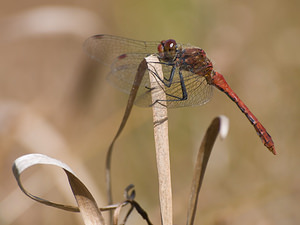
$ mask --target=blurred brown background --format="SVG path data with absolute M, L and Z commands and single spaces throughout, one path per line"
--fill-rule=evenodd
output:
M 27 1 L 1 1 L 0 6 L 0 148 L 0 224 L 83 224 L 79 214 L 65 212 L 35 203 L 24 195 L 18 188 L 11 171 L 12 162 L 21 155 L 35 152 L 42 153 L 61 160 L 68 164 L 87 185 L 96 198 L 99 206 L 106 205 L 104 177 L 104 165 L 105 153 L 120 123 L 125 107 L 127 97 L 105 82 L 107 70 L 100 68 L 83 53 L 82 44 L 87 37 L 96 34 L 107 33 L 142 40 L 158 40 L 172 38 L 181 43 L 189 43 L 203 48 L 214 63 L 216 70 L 223 74 L 231 86 L 265 126 L 274 140 L 278 156 L 274 156 L 264 147 L 249 122 L 229 98 L 216 90 L 213 99 L 206 106 L 169 110 L 169 119 L 174 212 L 174 224 L 184 224 L 195 155 L 205 131 L 212 119 L 222 113 L 230 119 L 230 129 L 228 138 L 222 141 L 218 138 L 213 150 L 200 196 L 196 224 L 244 224 L 275 225 L 300 223 L 300 160 L 299 155 L 300 75 L 300 2 L 295 0 L 285 1 L 256 0 L 252 1 L 177 1 L 98 0 L 74 1 Z M 151 110 L 135 107 L 124 131 L 117 143 L 113 158 L 113 189 L 115 202 L 123 201 L 123 189 L 130 183 L 135 184 L 137 193 L 136 199 L 148 213 L 155 225 L 160 223 Z M 57 168 L 39 167 L 26 173 L 23 179 L 24 185 L 35 194 L 54 201 L 74 204 L 65 175 Z M 145 223 L 136 214 L 130 219 L 130 224 Z

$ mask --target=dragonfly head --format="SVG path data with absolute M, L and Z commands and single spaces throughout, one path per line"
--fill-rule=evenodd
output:
M 158 46 L 158 50 L 160 58 L 164 61 L 171 61 L 175 60 L 176 54 L 178 49 L 176 41 L 173 39 L 169 39 L 167 40 L 163 40 Z

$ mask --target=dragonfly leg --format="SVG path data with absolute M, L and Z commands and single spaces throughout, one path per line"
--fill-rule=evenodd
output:
M 173 66 L 172 67 L 172 68 L 169 78 L 164 77 L 163 79 L 158 76 L 156 71 L 150 70 L 149 68 L 149 70 L 161 83 L 167 87 L 170 87 L 173 81 L 174 76 L 177 68 L 176 65 L 173 64 L 169 64 Z M 165 64 L 164 62 L 163 64 Z M 166 64 L 168 65 L 170 65 L 168 64 Z
M 162 104 L 160 105 L 165 105 L 161 103 L 163 102 L 167 102 L 178 101 L 182 101 L 187 100 L 188 96 L 183 76 L 180 70 L 179 71 L 180 84 L 181 86 L 182 95 L 181 97 L 166 93 L 167 96 L 173 98 L 173 99 L 160 100 L 156 100 L 151 106 L 157 103 Z M 172 79 L 170 83 L 170 87 L 171 86 L 174 74 L 172 75 L 171 73 L 170 78 Z M 172 73 L 175 73 L 175 69 L 174 72 Z M 173 69 L 172 70 L 173 72 Z

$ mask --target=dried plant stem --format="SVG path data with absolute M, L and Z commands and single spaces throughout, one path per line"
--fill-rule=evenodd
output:
M 162 79 L 164 79 L 161 64 L 157 63 L 160 62 L 156 56 L 150 56 L 146 58 L 148 64 L 150 83 L 153 90 L 161 89 L 161 91 L 152 91 L 152 100 L 153 104 L 152 106 L 153 112 L 154 134 L 158 174 L 159 184 L 159 195 L 161 211 L 162 223 L 164 225 L 173 225 L 172 218 L 172 199 L 171 178 L 170 167 L 169 150 L 168 129 L 168 125 L 167 108 L 155 101 L 160 100 L 165 100 L 166 98 L 165 92 L 162 89 L 164 86 L 157 77 L 158 75 Z

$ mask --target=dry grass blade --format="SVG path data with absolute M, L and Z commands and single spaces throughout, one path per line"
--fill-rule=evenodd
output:
M 156 153 L 157 167 L 158 171 L 159 187 L 159 194 L 161 211 L 162 221 L 162 225 L 172 225 L 172 198 L 171 179 L 170 166 L 169 151 L 168 128 L 168 123 L 167 108 L 156 101 L 159 100 L 166 100 L 165 92 L 161 89 L 161 91 L 157 92 L 152 92 L 152 102 L 154 130 L 154 134 Z M 164 84 L 160 84 L 159 78 L 158 80 L 156 76 L 159 76 L 162 80 L 164 79 L 161 66 L 157 57 L 155 56 L 150 56 L 146 58 L 147 64 L 148 62 L 149 76 L 152 89 L 164 88 Z M 154 76 L 153 71 L 156 71 Z
M 123 202 L 116 205 L 113 217 L 113 225 L 118 225 L 119 217 L 121 213 L 122 208 L 128 204 L 132 205 L 131 206 L 126 215 L 124 219 L 121 223 L 122 224 L 126 224 L 127 220 L 134 209 L 138 212 L 147 223 L 148 225 L 152 225 L 152 224 L 145 210 L 134 200 L 135 196 L 135 194 L 134 185 L 130 184 L 125 190 L 125 192 L 124 196 L 126 200 Z M 128 192 L 131 191 L 131 193 Z
M 113 217 L 113 225 L 118 225 L 119 216 L 121 212 L 122 206 L 123 208 L 123 203 L 120 203 L 116 209 L 115 209 Z
M 145 221 L 146 219 L 146 221 L 148 225 L 152 225 L 147 213 L 146 212 L 136 201 L 132 200 L 127 200 L 123 202 L 118 204 L 114 207 L 113 221 L 113 225 L 118 225 L 119 223 L 119 219 L 121 212 L 122 208 L 128 204 L 132 205 L 131 206 L 126 215 L 124 219 L 120 224 L 126 224 L 127 221 L 129 217 L 133 210 L 133 209 L 137 209 L 136 210 Z
M 220 132 L 222 138 L 225 138 L 228 130 L 228 120 L 225 116 L 221 116 L 214 119 L 207 130 L 205 135 L 202 141 L 197 157 L 193 178 L 188 208 L 187 225 L 193 225 L 194 220 L 197 206 L 198 198 L 207 165 L 211 152 L 217 136 Z
M 29 154 L 21 157 L 15 160 L 13 167 L 13 172 L 19 186 L 24 193 L 29 197 L 34 200 L 46 205 L 65 210 L 75 212 L 81 212 L 84 222 L 89 225 L 95 224 L 104 225 L 104 220 L 98 207 L 93 197 L 85 186 L 76 176 L 68 166 L 58 160 L 54 159 L 42 154 Z M 31 194 L 24 188 L 20 179 L 22 172 L 32 166 L 41 164 L 57 166 L 61 168 L 65 171 L 67 175 L 73 192 L 75 197 L 78 204 L 78 207 L 60 204 L 49 201 Z
M 146 212 L 134 199 L 136 194 L 134 189 L 134 185 L 130 184 L 125 190 L 125 191 L 124 195 L 127 200 L 131 205 L 131 209 L 128 212 L 124 220 L 124 224 L 126 223 L 127 219 L 134 208 L 136 209 L 138 213 L 142 216 L 143 219 L 147 221 L 148 225 L 152 225 L 152 224 L 149 218 L 147 213 Z
M 118 130 L 114 138 L 109 147 L 106 157 L 106 181 L 107 189 L 108 201 L 108 205 L 111 205 L 113 202 L 112 194 L 111 179 L 111 160 L 114 144 L 119 136 L 123 130 L 129 117 L 132 108 L 138 91 L 138 89 L 143 78 L 145 72 L 147 68 L 146 62 L 144 59 L 140 64 L 137 71 L 135 78 L 129 97 L 124 115 L 122 121 Z M 112 224 L 113 215 L 111 211 L 110 214 L 110 224 Z
M 95 200 L 84 184 L 73 174 L 66 170 L 65 171 L 68 177 L 71 188 L 75 197 L 82 216 L 85 224 L 88 225 L 104 225 L 105 223 L 104 219 L 99 209 Z
M 148 225 L 152 225 L 152 224 L 149 218 L 147 213 L 146 212 L 136 201 L 132 200 L 130 202 L 133 208 L 135 208 L 140 215 L 141 215 L 144 220 L 146 220 L 146 221 Z

